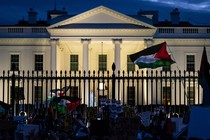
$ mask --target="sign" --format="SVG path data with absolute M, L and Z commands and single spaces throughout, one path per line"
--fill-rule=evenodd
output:
M 144 112 L 140 113 L 141 121 L 142 119 L 142 124 L 146 127 L 150 126 L 150 118 L 151 112 L 149 111 Z

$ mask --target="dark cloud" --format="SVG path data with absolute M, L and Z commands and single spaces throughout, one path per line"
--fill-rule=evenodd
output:
M 209 0 L 176 0 L 179 1 L 188 3 L 192 3 L 196 4 L 209 2 Z
M 194 0 L 190 1 L 192 0 L 175 0 L 177 1 L 171 0 L 138 0 L 141 1 L 148 2 L 158 4 L 160 4 L 164 6 L 164 5 L 166 6 L 177 7 L 190 10 L 201 11 L 201 10 L 206 11 L 210 11 L 210 2 L 207 0 L 196 1 Z
M 140 9 L 145 10 L 159 10 L 159 16 L 161 20 L 168 19 L 170 18 L 170 12 L 175 8 L 179 8 L 181 14 L 181 18 L 185 20 L 191 19 L 192 20 L 206 23 L 206 22 L 210 24 L 210 4 L 209 0 L 175 0 L 177 1 L 171 0 L 57 0 L 56 3 L 57 9 L 62 9 L 63 7 L 71 14 L 78 14 L 86 11 L 96 7 L 102 5 L 122 13 L 132 15 L 136 14 Z M 55 5 L 55 0 L 1 0 L 0 5 L 0 12 L 4 14 L 0 14 L 0 24 L 16 24 L 19 20 L 23 18 L 27 19 L 27 11 L 31 8 L 38 12 L 38 19 L 44 19 L 45 21 L 47 15 L 47 11 L 54 9 Z M 193 15 L 197 15 L 196 17 Z

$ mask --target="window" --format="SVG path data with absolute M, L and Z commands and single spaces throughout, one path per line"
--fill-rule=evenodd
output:
M 194 104 L 194 101 L 195 97 L 194 99 L 195 91 L 194 87 L 187 87 L 187 91 L 188 99 L 190 104 Z
M 42 98 L 42 87 L 40 86 L 35 86 L 35 92 L 34 90 L 35 94 L 34 93 L 35 96 L 35 102 L 41 102 Z
M 15 96 L 14 97 L 16 101 L 20 100 L 18 101 L 23 100 L 25 99 L 24 95 L 24 91 L 23 87 L 15 86 Z M 11 87 L 11 93 L 12 91 L 12 85 Z M 11 94 L 11 100 L 12 98 L 12 92 Z
M 131 60 L 128 54 L 127 57 L 127 71 L 135 71 L 135 65 Z
M 107 70 L 107 55 L 99 55 L 99 69 L 100 71 L 104 71 Z
M 70 55 L 70 70 L 73 71 L 78 71 L 78 55 Z
M 127 99 L 128 101 L 128 105 L 133 106 L 135 106 L 135 87 L 133 86 L 129 86 L 128 88 L 127 86 L 128 94 L 127 93 L 128 97 Z
M 19 55 L 11 55 L 11 63 L 10 70 L 18 71 L 19 69 Z
M 78 88 L 77 86 L 71 86 L 70 89 L 70 97 L 74 97 L 78 98 L 79 97 L 78 94 L 79 93 Z
M 40 71 L 44 70 L 43 69 L 43 55 L 35 55 L 35 70 Z
M 187 62 L 187 66 L 185 67 L 187 67 L 187 71 L 194 71 L 195 69 L 195 55 L 187 55 L 186 58 Z
M 165 105 L 170 105 L 171 103 L 171 88 L 169 87 L 163 87 L 162 100 L 162 104 Z

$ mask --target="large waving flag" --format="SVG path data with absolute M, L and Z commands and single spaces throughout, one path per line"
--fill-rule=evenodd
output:
M 208 61 L 206 52 L 206 48 L 204 47 L 201 61 L 199 75 L 199 84 L 202 86 L 203 90 L 203 105 L 206 106 L 210 106 L 210 73 L 209 75 L 210 66 Z
M 138 68 L 156 68 L 164 66 L 169 66 L 174 63 L 176 62 L 172 60 L 166 49 L 166 42 L 163 42 L 163 43 L 156 45 L 153 46 L 136 53 L 130 55 L 130 59 L 136 64 L 140 67 Z

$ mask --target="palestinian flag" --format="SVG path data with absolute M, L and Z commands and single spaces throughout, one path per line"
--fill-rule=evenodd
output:
M 152 68 L 152 69 L 164 66 L 169 66 L 174 63 L 176 62 L 172 60 L 166 49 L 166 42 L 163 42 L 163 43 L 156 45 L 153 46 L 136 53 L 135 53 L 131 55 L 130 54 L 130 58 L 133 62 L 139 66 L 139 68 Z
M 208 87 L 210 87 L 210 73 L 209 75 L 210 66 L 208 61 L 206 52 L 206 48 L 204 46 L 203 51 L 200 67 L 199 76 L 199 83 L 203 88 L 205 83 L 206 84 L 207 84 Z
M 198 77 L 199 75 L 198 80 L 199 84 L 202 86 L 203 90 L 203 106 L 208 106 L 209 108 L 210 104 L 210 73 L 209 75 L 210 66 L 208 61 L 206 52 L 206 48 L 204 47 L 201 61 L 199 74 Z
M 64 96 L 60 96 L 62 97 L 57 97 L 53 98 L 53 100 L 51 102 L 53 109 L 58 110 L 63 114 L 69 113 L 73 110 L 80 104 L 81 100 L 80 98 L 74 97 Z

